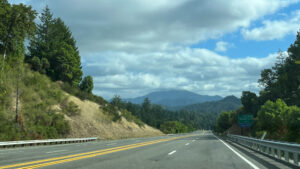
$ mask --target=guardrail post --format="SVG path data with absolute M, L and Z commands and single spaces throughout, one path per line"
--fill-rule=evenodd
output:
M 277 155 L 280 160 L 281 158 L 281 150 L 279 149 L 277 149 Z
M 288 151 L 284 151 L 285 161 L 289 162 L 289 152 Z
M 274 158 L 275 156 L 275 154 L 274 149 L 275 148 L 271 147 L 271 153 Z
M 294 162 L 294 165 L 295 163 L 298 167 L 299 163 L 298 160 L 299 162 L 298 155 L 299 154 L 295 153 L 293 155 L 294 160 L 293 158 Z
M 263 153 L 264 152 L 263 147 L 262 145 L 259 145 L 259 151 Z
M 271 154 L 271 150 L 270 147 L 267 147 L 267 151 L 266 152 L 268 155 Z

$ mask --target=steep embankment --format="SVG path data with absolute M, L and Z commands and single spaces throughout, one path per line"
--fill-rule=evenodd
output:
M 69 137 L 87 137 L 96 136 L 100 139 L 114 139 L 134 137 L 144 137 L 162 135 L 162 132 L 149 126 L 145 124 L 144 126 L 140 126 L 133 122 L 130 122 L 123 117 L 121 117 L 121 120 L 115 122 L 111 120 L 111 118 L 107 115 L 105 113 L 101 106 L 96 103 L 86 100 L 83 101 L 73 96 L 69 96 L 68 101 L 74 102 L 79 108 L 81 110 L 80 115 L 70 116 L 65 115 L 66 120 L 70 123 L 70 132 Z
M 81 92 L 77 89 L 61 82 L 53 82 L 47 76 L 31 70 L 28 65 L 20 64 L 18 69 L 15 67 L 6 66 L 4 71 L 0 71 L 0 129 L 0 141 L 36 139 L 45 139 L 69 137 L 82 137 L 97 136 L 101 139 L 112 139 L 134 137 L 139 137 L 161 135 L 161 132 L 144 124 L 129 112 L 116 109 L 111 105 L 100 97 Z M 66 93 L 65 90 L 69 93 L 76 93 L 83 100 Z M 16 110 L 16 100 L 18 100 L 18 106 Z M 97 103 L 86 100 L 95 100 Z

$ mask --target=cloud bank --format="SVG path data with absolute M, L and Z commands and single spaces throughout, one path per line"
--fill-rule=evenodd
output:
M 94 93 L 109 98 L 116 94 L 126 97 L 133 97 L 145 94 L 154 90 L 172 88 L 189 90 L 201 94 L 226 96 L 232 94 L 239 96 L 242 90 L 258 91 L 257 81 L 259 77 L 261 69 L 269 67 L 274 63 L 276 57 L 273 53 L 263 58 L 250 57 L 245 54 L 239 59 L 233 59 L 229 56 L 221 55 L 204 48 L 192 48 L 191 46 L 209 39 L 219 39 L 226 34 L 243 30 L 243 34 L 246 39 L 252 39 L 249 37 L 261 37 L 261 33 L 255 32 L 267 32 L 272 21 L 266 21 L 262 28 L 248 29 L 252 22 L 275 13 L 280 9 L 298 2 L 298 0 L 253 0 L 249 1 L 239 0 L 159 0 L 91 0 L 87 1 L 77 0 L 50 0 L 46 1 L 34 0 L 26 0 L 25 3 L 30 4 L 41 12 L 41 7 L 48 4 L 54 15 L 62 18 L 70 28 L 77 41 L 82 58 L 84 74 L 93 76 L 95 85 Z M 225 52 L 230 42 L 224 42 L 220 41 L 215 50 Z

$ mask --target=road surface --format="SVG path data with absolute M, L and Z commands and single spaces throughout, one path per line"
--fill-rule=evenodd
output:
M 277 162 L 267 159 L 261 155 L 244 149 L 231 143 L 226 142 L 221 140 L 209 132 L 201 131 L 188 134 L 161 136 L 162 137 L 140 138 L 109 141 L 102 141 L 82 143 L 58 145 L 40 146 L 20 148 L 0 149 L 0 169 L 9 168 L 21 168 L 25 169 L 34 168 L 57 169 L 57 168 L 70 169 L 161 169 L 242 169 L 289 168 Z

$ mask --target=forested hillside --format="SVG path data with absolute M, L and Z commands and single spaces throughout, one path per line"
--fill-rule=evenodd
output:
M 121 110 L 126 110 L 132 112 L 132 114 L 140 119 L 147 124 L 156 128 L 160 129 L 166 133 L 179 133 L 196 130 L 197 129 L 208 129 L 212 127 L 215 123 L 217 116 L 218 115 L 213 113 L 191 112 L 186 110 L 176 111 L 172 111 L 162 107 L 161 105 L 153 104 L 151 103 L 150 99 L 146 98 L 141 105 L 137 104 L 134 104 L 130 102 L 123 101 L 119 96 L 115 96 L 110 103 Z
M 206 113 L 219 114 L 224 111 L 238 110 L 237 109 L 241 106 L 241 100 L 234 96 L 228 96 L 223 99 L 218 101 L 214 101 L 201 103 L 190 105 L 183 107 L 180 108 L 180 109 L 192 112 L 199 112 Z
M 128 99 L 124 99 L 124 101 L 130 102 L 136 104 L 142 104 L 145 99 L 147 98 L 154 104 L 158 104 L 168 109 L 172 109 L 181 106 L 192 105 L 190 104 L 201 103 L 211 101 L 217 101 L 222 99 L 223 98 L 219 96 L 215 96 L 201 95 L 188 91 L 184 90 L 167 90 L 163 91 L 158 91 L 150 93 L 144 96 L 133 98 Z
M 54 18 L 49 8 L 47 6 L 40 15 L 38 24 L 34 23 L 38 14 L 30 6 L 26 6 L 22 4 L 12 5 L 5 0 L 0 0 L 0 16 L 1 20 L 0 25 L 0 140 L 12 140 L 35 139 L 57 138 L 74 136 L 74 131 L 80 132 L 82 136 L 87 136 L 93 133 L 99 134 L 103 134 L 102 138 L 117 138 L 158 135 L 162 133 L 146 125 L 139 119 L 132 115 L 131 112 L 119 110 L 110 104 L 101 97 L 92 94 L 93 86 L 93 78 L 90 76 L 82 77 L 81 58 L 75 41 L 70 30 L 60 18 Z M 84 109 L 92 104 L 94 107 L 89 109 L 93 116 L 86 120 L 87 113 Z M 76 128 L 74 127 L 87 124 L 88 128 Z M 30 41 L 26 51 L 25 40 Z M 93 128 L 93 132 L 84 132 L 89 130 Z
M 121 109 L 125 109 L 133 113 L 137 117 L 147 124 L 154 127 L 158 128 L 167 133 L 192 131 L 198 129 L 212 129 L 215 124 L 219 114 L 223 111 L 236 110 L 241 106 L 241 100 L 233 96 L 228 96 L 223 99 L 219 96 L 210 96 L 198 95 L 191 92 L 185 91 L 175 90 L 166 91 L 154 92 L 142 97 L 131 99 L 122 99 L 118 96 L 116 96 L 111 100 L 111 104 Z M 179 106 L 185 104 L 196 102 L 198 103 L 185 106 Z M 177 130 L 176 128 L 181 128 Z
M 258 96 L 250 91 L 243 91 L 241 99 L 243 107 L 236 111 L 226 112 L 221 114 L 217 122 L 216 131 L 221 132 L 225 131 L 232 125 L 237 123 L 238 115 L 241 114 L 252 114 L 254 117 L 254 123 L 250 129 L 249 135 L 256 136 L 256 137 L 261 136 L 263 132 L 267 132 L 266 138 L 280 140 L 296 142 L 300 142 L 300 64 L 300 32 L 298 32 L 295 42 L 288 47 L 287 57 L 281 52 L 279 52 L 277 61 L 272 68 L 262 70 L 261 77 L 258 81 L 263 88 L 260 92 Z

